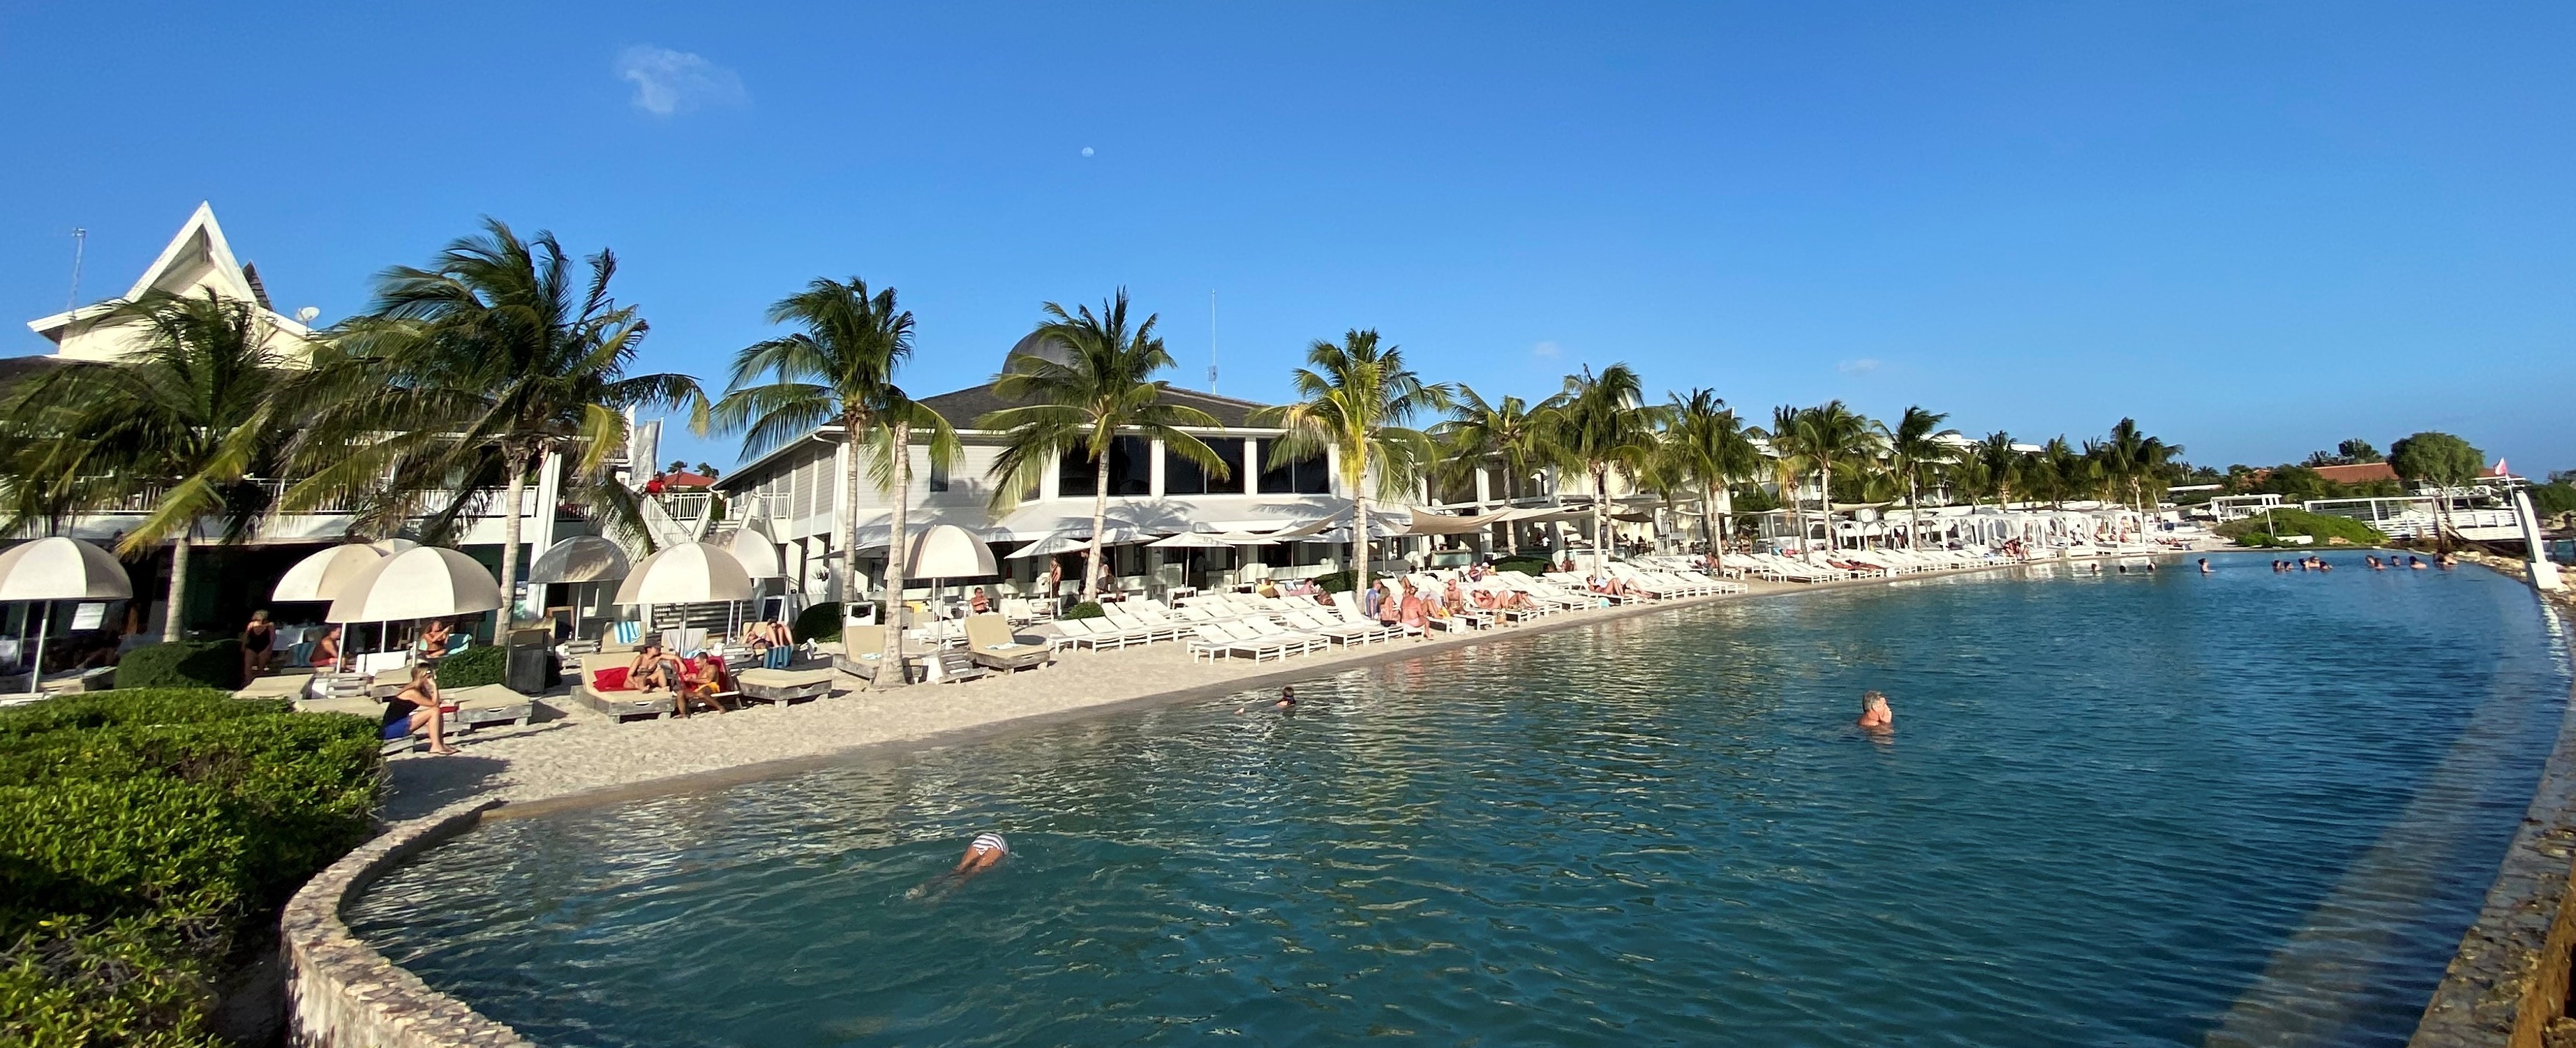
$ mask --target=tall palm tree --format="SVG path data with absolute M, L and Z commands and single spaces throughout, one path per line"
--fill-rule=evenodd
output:
M 1556 430 L 1553 407 L 1543 404 L 1534 408 L 1519 397 L 1507 395 L 1492 403 L 1462 383 L 1456 388 L 1449 420 L 1432 427 L 1430 432 L 1440 444 L 1441 468 L 1450 479 L 1471 477 L 1489 461 L 1499 459 L 1504 473 L 1503 499 L 1508 503 L 1520 497 L 1521 487 L 1535 469 L 1564 461 L 1554 442 Z M 1505 525 L 1507 553 L 1518 554 L 1519 525 Z
M 2115 425 L 2102 443 L 2109 475 L 2126 488 L 2131 505 L 2142 514 L 2147 511 L 2147 495 L 2152 487 L 2160 497 L 2165 469 L 2184 449 L 2143 433 L 2133 418 L 2124 417 Z
M 1904 485 L 1909 511 L 1909 548 L 1920 537 L 1920 502 L 1922 481 L 1926 472 L 1944 468 L 1958 458 L 1956 450 L 1942 438 L 1956 436 L 1957 430 L 1937 428 L 1948 418 L 1947 413 L 1935 413 L 1918 406 L 1908 406 L 1895 427 L 1880 426 L 1880 438 L 1885 446 L 1891 470 Z
M 1728 486 L 1733 480 L 1752 474 L 1759 466 L 1759 457 L 1736 413 L 1708 388 L 1694 388 L 1687 394 L 1670 394 L 1665 411 L 1668 426 L 1662 448 L 1697 488 L 1701 506 L 1702 539 L 1708 546 L 1712 570 L 1722 566 L 1721 515 L 1731 515 L 1732 501 Z
M 1407 425 L 1414 415 L 1450 409 L 1452 401 L 1448 386 L 1424 383 L 1406 364 L 1399 347 L 1383 344 L 1376 330 L 1350 329 L 1339 343 L 1316 339 L 1308 348 L 1307 365 L 1292 372 L 1291 379 L 1298 401 L 1253 412 L 1253 424 L 1280 426 L 1284 437 L 1274 442 L 1270 458 L 1274 466 L 1296 461 L 1329 448 L 1337 452 L 1344 488 L 1353 494 L 1352 568 L 1363 583 L 1373 568 L 1368 512 L 1372 495 L 1401 494 L 1434 462 L 1433 440 Z
M 2055 507 L 2062 510 L 2068 498 L 2090 493 L 2098 465 L 2075 449 L 2062 434 L 2049 440 L 2035 457 L 2037 477 Z
M 1852 411 L 1839 399 L 1799 412 L 1794 424 L 1799 446 L 1818 476 L 1820 496 L 1826 521 L 1828 550 L 1840 548 L 1832 522 L 1831 485 L 1837 468 L 1880 453 L 1881 446 L 1870 420 Z
M 1202 441 L 1179 427 L 1214 428 L 1220 423 L 1206 412 L 1164 399 L 1169 382 L 1151 377 L 1174 362 L 1155 330 L 1157 314 L 1130 329 L 1127 294 L 1122 287 L 1097 315 L 1086 305 L 1071 315 L 1053 301 L 1042 306 L 1048 318 L 1034 332 L 1068 359 L 1062 363 L 1030 352 L 1011 356 L 994 384 L 995 395 L 1021 404 L 989 413 L 976 422 L 977 428 L 1003 431 L 1005 446 L 993 469 L 996 507 L 1009 504 L 1067 452 L 1080 451 L 1093 463 L 1097 482 L 1083 593 L 1084 602 L 1097 600 L 1106 526 L 1107 460 L 1117 436 L 1136 435 L 1163 441 L 1167 447 L 1221 479 L 1233 468 Z
M 1804 549 L 1808 544 L 1801 488 L 1811 461 L 1803 444 L 1799 424 L 1802 409 L 1788 405 L 1774 407 L 1771 426 L 1752 431 L 1752 435 L 1763 440 L 1768 447 L 1779 498 L 1799 539 L 1799 548 Z
M 895 288 L 871 292 L 864 280 L 854 276 L 845 282 L 821 277 L 770 307 L 766 317 L 771 324 L 794 323 L 802 330 L 749 345 L 735 353 L 726 394 L 710 413 L 714 429 L 744 433 L 743 455 L 756 456 L 826 424 L 839 424 L 851 448 L 845 479 L 846 491 L 858 492 L 863 465 L 879 488 L 890 493 L 889 543 L 885 585 L 887 644 L 898 645 L 905 568 L 912 443 L 915 431 L 929 434 L 928 455 L 934 468 L 947 468 L 961 450 L 953 427 L 937 413 L 910 398 L 892 378 L 913 352 L 914 315 L 897 309 Z M 857 595 L 855 564 L 860 542 L 859 514 L 852 512 L 842 546 L 849 594 Z M 901 675 L 880 675 L 879 688 L 901 683 Z
M 350 495 L 373 498 L 380 508 L 443 495 L 447 503 L 432 519 L 450 522 L 494 482 L 502 485 L 503 540 L 499 581 L 514 614 L 526 481 L 549 454 L 563 453 L 593 493 L 615 500 L 627 493 L 607 491 L 606 466 L 629 445 L 625 409 L 690 407 L 693 424 L 703 427 L 707 403 L 694 378 L 676 373 L 627 374 L 648 326 L 634 306 L 618 304 L 608 293 L 617 262 L 608 249 L 587 258 L 584 281 L 551 232 L 523 239 L 502 221 L 486 218 L 483 233 L 452 240 L 426 268 L 392 267 L 378 276 L 373 310 L 345 327 L 335 339 L 337 356 L 321 379 L 338 382 L 327 420 L 299 443 L 312 472 L 287 493 L 289 505 L 303 506 Z
M 1565 378 L 1563 391 L 1555 398 L 1558 436 L 1555 440 L 1569 460 L 1584 469 L 1593 481 L 1595 571 L 1606 570 L 1609 535 L 1609 478 L 1614 472 L 1631 478 L 1656 445 L 1656 429 L 1663 411 L 1643 403 L 1642 385 L 1635 371 L 1623 363 L 1612 363 L 1596 375 L 1589 366 Z
M 146 331 L 138 354 L 116 364 L 72 364 L 45 372 L 16 391 L 6 406 L 21 444 L 10 455 L 20 468 L 11 476 L 13 503 L 9 531 L 58 523 L 67 516 L 143 497 L 150 512 L 128 528 L 114 550 L 120 557 L 143 553 L 169 539 L 173 550 L 163 640 L 182 640 L 190 553 L 201 518 L 220 518 L 228 541 L 241 539 L 269 506 L 268 489 L 249 478 L 274 473 L 294 418 L 293 383 L 281 372 L 282 361 L 266 348 L 268 334 L 252 305 L 212 295 L 201 297 L 177 297 L 158 291 L 117 306 L 103 322 L 140 324 Z
M 2009 508 L 2013 492 L 2018 489 L 2027 456 L 2019 450 L 2007 432 L 1995 431 L 1980 440 L 1970 455 L 1985 488 L 1997 494 L 2000 507 Z

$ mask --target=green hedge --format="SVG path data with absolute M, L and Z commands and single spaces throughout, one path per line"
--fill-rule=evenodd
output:
M 228 691 L 242 686 L 242 667 L 239 641 L 230 639 L 212 641 L 160 643 L 139 647 L 119 658 L 115 682 L 117 689 L 214 688 Z
M 497 645 L 479 645 L 440 660 L 436 668 L 437 681 L 442 688 L 451 690 L 504 683 L 507 666 L 507 649 Z
M 1100 618 L 1105 617 L 1105 612 L 1097 602 L 1078 602 L 1067 609 L 1059 618 L 1068 620 Z
M 799 641 L 836 641 L 841 639 L 843 622 L 842 607 L 837 601 L 811 605 L 798 615 L 793 627 L 794 636 Z
M 0 712 L 0 975 L 0 1044 L 204 1044 L 209 981 L 232 957 L 237 934 L 274 920 L 274 911 L 299 884 L 368 836 L 382 778 L 375 722 L 364 717 L 288 713 L 283 702 L 236 700 L 221 692 L 137 690 L 73 696 Z
M 2314 537 L 2317 545 L 2327 545 L 2331 539 L 2339 538 L 2352 545 L 2369 546 L 2385 545 L 2389 540 L 2385 534 L 2359 521 L 2337 516 L 2311 513 L 2302 510 L 2283 508 L 2270 511 L 2268 523 L 2265 515 L 2222 524 L 2215 530 L 2219 535 L 2235 539 L 2244 546 L 2273 546 L 2272 535 L 2306 535 Z
M 1554 569 L 1550 561 L 1543 557 L 1531 556 L 1515 556 L 1503 558 L 1495 562 L 1494 567 L 1496 571 L 1517 571 L 1534 576 L 1541 575 Z
M 1314 581 L 1318 588 L 1328 593 L 1349 592 L 1356 588 L 1356 572 L 1349 570 L 1344 570 L 1316 577 Z

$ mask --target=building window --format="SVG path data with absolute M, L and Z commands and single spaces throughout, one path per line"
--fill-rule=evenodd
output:
M 1151 443 L 1142 437 L 1121 436 L 1113 438 L 1107 462 L 1108 493 L 1114 496 L 1138 496 L 1151 494 Z M 1058 497 L 1091 497 L 1096 496 L 1101 475 L 1085 449 L 1077 447 L 1066 451 L 1059 462 Z
M 1077 447 L 1066 450 L 1059 460 L 1057 493 L 1059 497 L 1094 497 L 1097 493 L 1098 470 L 1085 449 Z
M 1281 465 L 1266 465 L 1259 477 L 1258 494 L 1330 494 L 1331 484 L 1326 455 L 1319 453 Z
M 1165 446 L 1165 491 L 1166 495 L 1239 494 L 1244 491 L 1244 440 L 1240 438 L 1203 438 L 1204 442 L 1227 466 L 1227 476 L 1222 479 L 1211 479 L 1200 465 Z
M 950 488 L 950 476 L 948 464 L 935 460 L 929 462 L 928 477 L 928 491 L 935 493 L 949 492 Z

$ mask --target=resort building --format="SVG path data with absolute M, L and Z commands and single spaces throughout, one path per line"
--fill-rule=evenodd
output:
M 121 302 L 138 300 L 155 291 L 188 298 L 211 294 L 225 300 L 252 304 L 270 350 L 284 361 L 299 365 L 309 362 L 312 348 L 309 324 L 319 311 L 306 306 L 291 317 L 277 312 L 254 265 L 238 261 L 209 203 L 201 203 L 141 277 L 121 297 L 72 309 L 28 322 L 28 327 L 57 346 L 52 356 L 61 360 L 112 362 L 129 358 L 141 346 L 141 324 L 109 317 Z

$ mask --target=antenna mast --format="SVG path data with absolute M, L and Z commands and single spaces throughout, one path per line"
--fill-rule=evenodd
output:
M 1210 358 L 1208 372 L 1209 392 L 1213 394 L 1218 390 L 1217 342 L 1217 321 L 1216 316 L 1217 292 L 1211 288 L 1210 297 Z
M 72 231 L 75 242 L 75 256 L 71 281 L 70 292 L 67 298 L 67 311 L 77 308 L 78 291 L 85 245 L 86 229 L 77 227 Z

